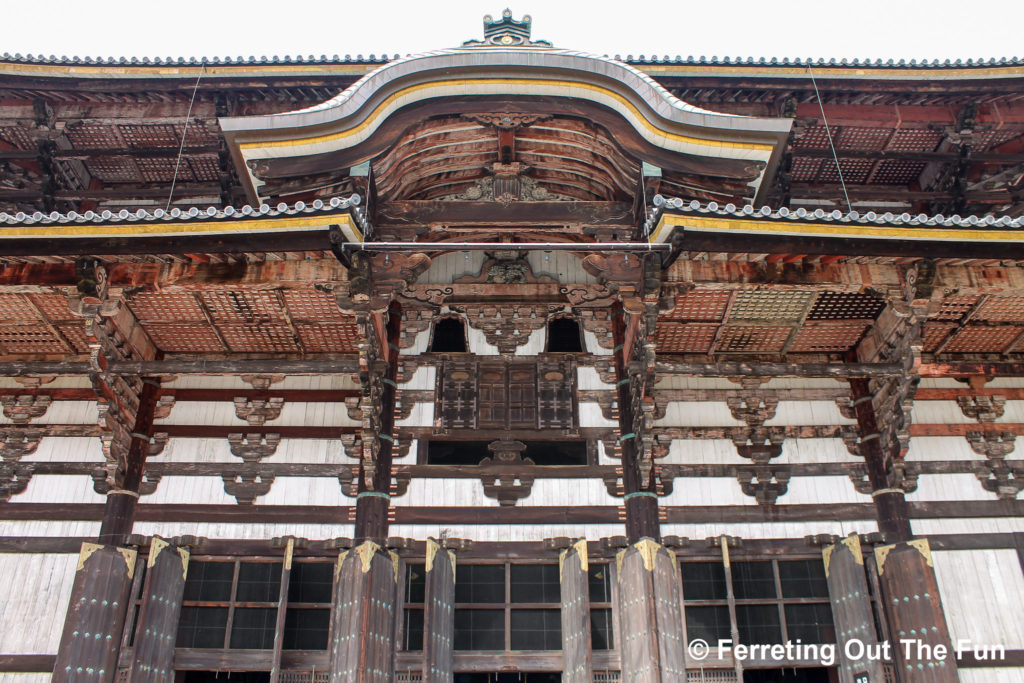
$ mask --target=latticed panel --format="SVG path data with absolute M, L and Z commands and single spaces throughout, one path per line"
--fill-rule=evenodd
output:
M 978 321 L 1024 323 L 1024 297 L 1014 296 L 988 297 L 978 308 L 972 319 Z
M 791 167 L 792 182 L 811 182 L 816 178 L 822 164 L 823 159 L 813 158 L 798 157 L 793 159 Z
M 295 325 L 303 347 L 309 353 L 357 353 L 360 339 L 357 327 L 354 323 L 338 322 L 327 322 L 323 323 L 299 323 Z
M 618 671 L 593 671 L 593 679 L 594 683 L 618 683 L 621 677 L 620 672 Z
M 818 125 L 806 129 L 803 134 L 794 138 L 794 149 L 827 149 L 829 146 L 829 133 L 834 141 L 839 132 L 838 126 L 831 126 L 827 132 L 824 126 Z
M 940 309 L 932 319 L 946 321 L 960 321 L 972 310 L 980 299 L 980 295 L 958 295 L 945 297 L 941 303 Z
M 219 143 L 220 137 L 216 130 L 212 130 L 204 124 L 189 123 L 186 133 L 184 124 L 175 124 L 175 127 L 179 141 L 182 134 L 185 133 L 185 147 L 190 147 L 216 145 Z
M 184 158 L 182 164 L 187 163 L 191 168 L 197 182 L 210 182 L 218 180 L 222 172 L 218 158 L 213 155 L 201 155 Z
M 0 325 L 0 349 L 7 353 L 20 354 L 59 354 L 66 353 L 71 350 L 43 324 L 32 324 L 28 325 Z
M 884 308 L 884 301 L 877 297 L 866 294 L 853 292 L 823 292 L 818 295 L 807 317 L 808 321 L 827 320 L 874 320 Z
M 1024 327 L 1012 326 L 971 326 L 960 329 L 942 351 L 952 353 L 994 353 L 1001 352 L 1009 347 L 1014 340 L 1024 331 Z
M 886 128 L 844 126 L 835 140 L 836 147 L 841 150 L 845 149 L 850 150 L 875 151 L 881 150 L 892 134 L 892 129 Z
M 928 129 L 898 129 L 895 133 L 887 148 L 891 151 L 904 152 L 912 152 L 916 151 L 927 152 L 934 151 L 943 137 L 939 132 Z
M 114 127 L 110 125 L 100 124 L 83 124 L 65 128 L 65 135 L 75 149 L 116 149 L 124 146 Z
M 856 321 L 846 321 L 830 322 L 809 322 L 804 325 L 797 334 L 789 351 L 794 353 L 807 352 L 837 352 L 849 350 L 857 344 L 868 327 L 867 323 Z
M 299 289 L 285 289 L 282 293 L 290 318 L 294 321 L 323 321 L 344 320 L 346 317 L 339 308 L 335 295 L 317 290 L 312 287 Z
M 924 332 L 922 342 L 922 350 L 925 352 L 934 352 L 945 340 L 957 326 L 955 323 L 943 322 L 936 322 L 928 321 L 924 327 Z
M 725 325 L 722 330 L 714 350 L 718 352 L 735 352 L 764 353 L 781 352 L 793 328 L 762 325 Z
M 190 167 L 185 161 L 178 163 L 177 158 L 165 157 L 137 157 L 135 161 L 144 182 L 169 182 L 176 176 L 179 182 L 190 182 L 195 179 Z
M 198 302 L 193 294 L 187 292 L 169 293 L 143 292 L 132 297 L 128 302 L 129 307 L 138 320 L 145 322 L 205 322 L 205 318 Z
M 695 670 L 687 670 L 687 676 L 686 683 L 738 683 L 737 673 L 733 670 L 719 669 L 699 669 Z
M 166 352 L 176 352 L 212 353 L 225 351 L 224 347 L 211 327 L 203 323 L 165 323 L 153 322 L 143 325 L 146 331 L 157 347 Z
M 137 182 L 140 178 L 137 168 L 133 159 L 126 156 L 107 156 L 94 158 L 84 163 L 91 175 L 105 182 Z
M 281 352 L 294 352 L 299 350 L 291 330 L 287 325 L 280 323 L 262 323 L 254 325 L 232 323 L 217 326 L 231 351 L 240 352 L 268 353 Z
M 201 298 L 209 310 L 214 321 L 218 323 L 223 322 L 233 323 L 238 322 L 254 322 L 262 320 L 273 320 L 280 319 L 284 311 L 274 291 L 214 290 L 208 290 L 201 293 Z
M 54 321 L 77 320 L 78 318 L 71 312 L 67 296 L 59 293 L 35 293 L 27 295 L 32 302 L 49 320 Z
M 997 147 L 1010 140 L 1020 136 L 1019 131 L 1013 130 L 1004 130 L 1000 131 L 976 132 L 973 137 L 972 151 L 986 151 L 994 147 Z
M 656 337 L 656 347 L 658 353 L 709 353 L 719 325 L 715 324 L 665 322 L 658 323 Z
M 925 166 L 924 162 L 901 160 L 885 160 L 879 166 L 873 178 L 873 182 L 881 184 L 888 184 L 905 185 L 919 178 Z
M 122 137 L 129 146 L 136 149 L 141 148 L 174 148 L 178 147 L 180 139 L 173 126 L 169 124 L 156 124 L 136 125 L 125 124 L 117 126 Z
M 83 322 L 70 322 L 56 323 L 55 326 L 60 333 L 72 347 L 76 353 L 84 354 L 90 352 L 89 341 L 86 335 L 84 320 Z
M 731 295 L 730 291 L 712 290 L 693 290 L 676 295 L 675 306 L 671 311 L 664 313 L 661 317 L 666 320 L 709 321 L 721 321 L 725 315 Z
M 284 670 L 280 672 L 280 683 L 328 683 L 329 679 L 329 671 L 304 671 Z M 396 680 L 401 681 L 420 681 L 420 674 L 414 674 L 417 678 L 402 678 L 402 674 L 396 674 Z
M 789 321 L 796 321 L 802 318 L 814 296 L 813 292 L 765 288 L 754 290 L 741 290 L 736 293 L 728 321 L 770 321 L 774 322 Z
M 17 126 L 0 127 L 0 139 L 20 149 L 25 150 L 34 149 L 36 146 L 32 139 L 25 129 Z
M 842 173 L 843 181 L 849 183 L 861 183 L 865 182 L 875 162 L 869 159 L 840 158 L 839 162 Z M 822 165 L 818 181 L 823 182 L 839 182 L 839 174 L 834 160 L 825 160 Z
M 29 302 L 23 294 L 0 294 L 0 319 L 10 323 L 39 321 L 41 319 L 38 313 Z

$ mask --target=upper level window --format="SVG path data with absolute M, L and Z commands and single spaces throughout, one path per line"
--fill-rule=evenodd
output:
M 435 322 L 432 342 L 430 350 L 434 352 L 467 353 L 467 346 L 465 326 L 461 319 L 453 317 L 446 317 Z
M 560 317 L 549 320 L 547 331 L 547 352 L 566 352 L 571 353 L 584 351 L 581 331 L 578 322 L 574 319 L 566 317 Z

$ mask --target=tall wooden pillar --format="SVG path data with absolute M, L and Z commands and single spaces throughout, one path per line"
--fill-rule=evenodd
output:
M 672 552 L 650 539 L 644 539 L 620 551 L 617 557 L 622 632 L 621 645 L 621 678 L 624 683 L 673 683 L 686 679 L 682 618 L 681 585 L 676 557 Z
M 593 677 L 588 568 L 588 553 L 586 539 L 579 542 L 563 551 L 560 558 L 561 613 L 563 666 L 562 680 L 566 683 L 592 683 Z
M 133 656 L 128 668 L 127 679 L 128 683 L 172 683 L 174 679 L 173 656 L 189 559 L 189 552 L 154 536 L 150 546 L 141 606 L 135 630 Z
M 455 577 L 455 554 L 428 539 L 426 545 L 424 614 L 423 671 L 423 683 L 451 683 L 453 679 L 454 603 Z
M 855 533 L 823 549 L 823 557 L 838 645 L 837 649 L 840 683 L 857 683 L 857 676 L 867 674 L 870 681 L 884 681 L 883 662 L 876 656 L 872 657 L 867 648 L 875 646 L 878 642 L 860 540 Z M 863 651 L 854 647 L 848 651 L 844 644 L 855 640 L 864 645 Z
M 56 682 L 72 681 L 76 682 L 103 683 L 115 680 L 119 650 L 136 564 L 137 552 L 133 549 L 83 542 L 52 679 Z
M 876 547 L 875 552 L 879 581 L 893 648 L 893 656 L 900 682 L 905 683 L 955 683 L 959 680 L 955 654 L 943 611 L 928 540 L 920 538 L 905 542 Z M 936 648 L 944 648 L 943 656 L 936 654 Z
M 334 573 L 334 599 L 331 616 L 331 641 L 329 645 L 330 680 L 334 682 L 357 683 L 391 683 L 394 677 L 394 636 L 398 557 L 371 541 L 365 541 L 360 546 L 339 554 Z

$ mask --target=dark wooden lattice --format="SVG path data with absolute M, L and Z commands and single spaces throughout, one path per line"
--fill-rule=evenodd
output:
M 83 542 L 74 580 L 63 632 L 51 680 L 60 682 L 111 681 L 115 678 L 118 653 L 134 574 L 137 555 L 136 550 Z
M 133 655 L 127 674 L 126 680 L 133 683 L 140 682 L 152 683 L 163 682 L 170 683 L 176 677 L 173 667 L 174 647 L 178 626 L 189 557 L 189 553 L 184 549 L 173 546 L 161 539 L 154 537 L 150 547 L 141 607 L 136 625 Z

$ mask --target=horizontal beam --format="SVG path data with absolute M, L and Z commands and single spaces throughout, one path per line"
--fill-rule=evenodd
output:
M 547 201 L 516 201 L 505 204 L 487 201 L 410 200 L 381 203 L 377 206 L 372 220 L 376 226 L 408 226 L 438 224 L 450 225 L 463 224 L 478 226 L 498 226 L 521 225 L 533 226 L 578 224 L 587 225 L 632 226 L 636 223 L 632 204 L 627 202 L 576 201 L 567 202 Z
M 842 149 L 835 152 L 840 158 L 878 160 L 906 160 L 932 162 L 956 162 L 961 160 L 961 155 L 956 152 L 939 152 L 897 151 L 885 150 L 879 151 Z M 1002 165 L 1014 165 L 1024 162 L 1024 154 L 979 153 L 970 153 L 962 158 L 964 162 Z M 829 147 L 820 149 L 800 149 L 794 152 L 794 157 L 834 159 L 833 152 Z
M 513 251 L 562 251 L 585 252 L 636 252 L 671 251 L 671 245 L 645 242 L 579 243 L 478 242 L 350 242 L 339 245 L 343 251 L 399 252 L 422 251 L 490 251 L 494 250 Z
M 907 373 L 902 364 L 896 363 L 795 363 L 769 362 L 726 362 L 708 363 L 673 361 L 661 358 L 655 361 L 655 372 L 660 374 L 725 377 L 734 376 L 789 377 L 834 377 L 838 378 L 899 376 Z
M 148 375 L 180 374 L 189 375 L 221 375 L 270 373 L 292 375 L 314 375 L 353 374 L 359 371 L 358 359 L 354 358 L 336 358 L 317 360 L 267 359 L 212 360 L 174 359 L 146 361 L 111 361 L 106 368 L 107 373 L 129 375 L 133 374 Z M 95 371 L 90 363 L 82 361 L 61 362 L 57 361 L 0 362 L 0 376 L 53 375 L 83 375 Z

